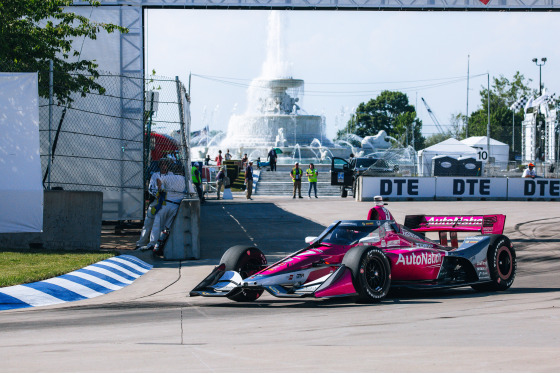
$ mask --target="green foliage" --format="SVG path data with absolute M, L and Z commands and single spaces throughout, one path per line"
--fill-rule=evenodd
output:
M 493 83 L 490 89 L 490 137 L 507 144 L 511 144 L 512 136 L 512 120 L 515 120 L 515 135 L 516 143 L 515 150 L 520 152 L 521 146 L 521 123 L 523 119 L 523 111 L 521 108 L 515 115 L 509 108 L 516 100 L 522 96 L 529 96 L 533 94 L 528 86 L 531 80 L 526 81 L 523 75 L 517 72 L 511 81 L 501 75 L 499 78 L 493 78 Z M 487 136 L 488 110 L 488 88 L 482 87 L 480 92 L 482 108 L 471 113 L 468 124 L 468 136 Z
M 410 145 L 412 145 L 413 131 L 415 141 L 414 148 L 419 149 L 423 147 L 424 143 L 424 139 L 421 134 L 422 126 L 421 121 L 417 118 L 415 109 L 413 105 L 409 104 L 407 95 L 401 92 L 386 90 L 374 99 L 359 104 L 355 112 L 345 128 L 337 132 L 337 139 L 342 139 L 348 133 L 354 134 L 361 137 L 378 135 L 376 134 L 383 129 L 389 135 L 395 138 L 403 140 L 407 138 Z
M 68 103 L 72 101 L 71 95 L 74 91 L 84 96 L 90 92 L 104 93 L 104 88 L 94 81 L 99 75 L 95 61 L 79 60 L 80 52 L 73 48 L 73 41 L 85 38 L 95 40 L 99 32 L 103 30 L 109 33 L 116 31 L 127 33 L 127 29 L 113 24 L 92 22 L 85 17 L 69 12 L 65 12 L 64 7 L 73 5 L 73 0 L 1 0 L 0 5 L 0 70 L 15 72 L 39 72 L 39 95 L 47 98 L 49 94 L 49 60 L 53 60 L 54 70 L 53 76 L 55 81 L 54 92 L 57 101 L 61 103 Z M 99 6 L 99 1 L 87 0 L 93 6 Z
M 61 275 L 114 256 L 117 253 L 111 252 L 73 251 L 26 250 L 2 250 L 0 253 L 0 287 L 3 287 L 39 281 Z

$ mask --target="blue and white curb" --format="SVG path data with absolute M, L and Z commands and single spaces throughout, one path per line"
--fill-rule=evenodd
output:
M 8 287 L 0 288 L 0 310 L 4 310 L 51 305 L 97 297 L 122 288 L 132 283 L 138 278 L 150 270 L 152 266 L 134 256 L 128 255 L 121 255 L 116 257 L 110 258 L 61 276 L 33 283 Z

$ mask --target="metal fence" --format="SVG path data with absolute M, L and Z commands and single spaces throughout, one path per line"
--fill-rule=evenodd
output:
M 161 157 L 169 155 L 177 160 L 177 172 L 185 170 L 184 166 L 188 164 L 188 152 L 187 148 L 190 123 L 189 104 L 184 87 L 178 78 L 152 77 L 145 79 L 141 77 L 104 74 L 95 80 L 107 90 L 103 94 L 89 93 L 84 97 L 78 94 L 72 95 L 73 103 L 49 105 L 49 98 L 40 98 L 40 151 L 44 188 L 103 192 L 103 220 L 134 220 L 143 218 L 146 185 L 151 173 L 158 168 L 156 161 Z M 0 71 L 10 72 L 9 68 L 0 65 Z M 148 91 L 157 93 L 146 98 Z M 53 87 L 61 83 L 54 80 Z

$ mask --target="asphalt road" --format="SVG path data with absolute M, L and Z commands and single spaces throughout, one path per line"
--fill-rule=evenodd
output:
M 506 234 L 512 239 L 518 255 L 518 275 L 511 290 L 499 293 L 477 293 L 469 288 L 416 294 L 399 294 L 374 305 L 357 304 L 349 298 L 335 300 L 277 299 L 266 294 L 254 303 L 236 303 L 223 298 L 187 298 L 188 293 L 211 269 L 226 248 L 234 244 L 255 244 L 272 259 L 301 248 L 305 236 L 316 235 L 335 219 L 364 219 L 371 204 L 341 199 L 296 200 L 259 198 L 250 202 L 239 199 L 227 202 L 210 201 L 201 209 L 203 260 L 183 262 L 156 261 L 154 269 L 126 288 L 97 298 L 57 306 L 0 312 L 0 372 L 360 372 L 560 372 L 560 213 L 556 202 L 392 202 L 388 207 L 400 223 L 406 214 L 423 213 L 442 214 L 507 213 Z

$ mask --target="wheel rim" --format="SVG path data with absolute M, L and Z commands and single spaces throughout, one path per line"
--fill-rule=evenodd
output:
M 512 273 L 513 267 L 513 261 L 511 252 L 508 247 L 504 246 L 499 248 L 496 258 L 497 260 L 497 265 L 498 275 L 503 279 L 508 279 Z
M 363 269 L 363 273 L 366 283 L 370 289 L 375 290 L 383 289 L 386 279 L 385 269 L 381 261 L 377 258 L 373 258 L 368 261 L 365 265 Z
M 241 276 L 243 280 L 244 279 L 256 273 L 260 270 L 262 263 L 262 262 L 257 259 L 253 258 L 252 258 L 247 261 L 247 262 L 240 264 L 239 269 L 238 267 L 238 272 Z

